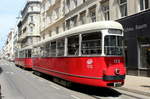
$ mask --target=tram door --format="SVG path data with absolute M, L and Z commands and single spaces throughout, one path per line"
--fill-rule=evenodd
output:
M 144 68 L 145 69 L 150 68 L 150 44 L 143 44 L 145 45 L 141 45 L 140 48 L 140 68 Z

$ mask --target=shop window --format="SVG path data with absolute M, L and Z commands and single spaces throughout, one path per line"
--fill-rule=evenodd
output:
M 140 5 L 140 10 L 144 10 L 149 8 L 149 0 L 141 0 L 139 1 Z
M 101 33 L 97 32 L 92 33 L 84 34 L 82 36 L 82 45 L 81 49 L 82 55 L 100 55 L 102 50 L 101 43 L 102 36 Z
M 119 0 L 120 11 L 121 17 L 127 16 L 127 0 Z
M 77 35 L 75 36 L 68 37 L 68 55 L 71 55 L 78 56 L 79 52 L 79 36 Z

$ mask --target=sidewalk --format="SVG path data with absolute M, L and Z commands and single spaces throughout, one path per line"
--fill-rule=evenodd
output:
M 124 86 L 123 86 L 117 89 L 120 89 L 133 92 L 136 93 L 148 96 L 150 96 L 150 77 L 146 77 L 136 76 L 126 75 L 125 83 Z

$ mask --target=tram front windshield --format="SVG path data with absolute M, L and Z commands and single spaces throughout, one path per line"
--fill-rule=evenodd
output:
M 104 51 L 105 55 L 121 56 L 123 55 L 123 37 L 122 36 L 108 35 L 106 37 L 105 35 L 104 43 L 105 41 L 104 46 Z

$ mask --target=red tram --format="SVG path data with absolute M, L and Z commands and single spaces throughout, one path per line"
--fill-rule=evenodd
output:
M 32 60 L 31 55 L 32 57 L 32 51 L 31 46 L 29 47 L 27 47 L 18 51 L 18 53 L 16 53 L 15 64 L 23 68 L 28 69 L 32 69 L 33 63 L 32 65 Z
M 98 22 L 82 25 L 56 35 L 40 42 L 32 46 L 32 62 L 28 61 L 28 62 L 32 64 L 31 68 L 35 71 L 41 72 L 55 77 L 63 79 L 67 81 L 94 86 L 105 87 L 110 87 L 123 86 L 126 72 L 124 57 L 123 48 L 123 30 L 122 25 L 116 22 L 112 21 L 104 21 L 102 22 Z M 26 63 L 22 62 L 22 58 L 18 58 L 17 60 L 16 58 L 16 63 L 25 67 L 27 66 Z M 25 57 L 27 55 L 21 55 Z M 23 58 L 24 61 L 27 58 Z M 24 53 L 23 51 L 19 54 Z
M 123 50 L 123 30 L 122 25 L 118 23 L 113 21 L 106 21 L 102 22 L 97 22 L 79 26 L 64 32 L 56 35 L 56 36 L 51 37 L 44 41 L 42 41 L 35 45 L 33 45 L 33 66 L 32 68 L 33 70 L 48 74 L 68 81 L 95 86 L 108 87 L 117 86 L 121 86 L 125 83 L 124 82 L 126 71 Z

